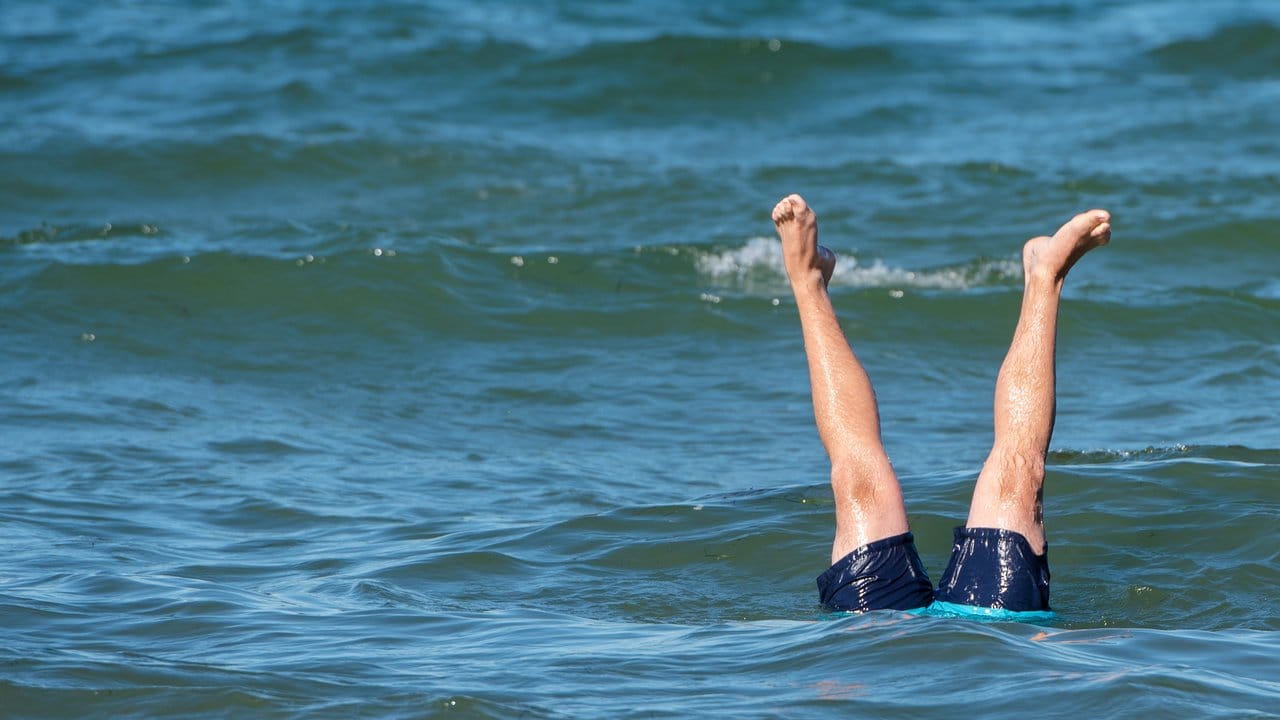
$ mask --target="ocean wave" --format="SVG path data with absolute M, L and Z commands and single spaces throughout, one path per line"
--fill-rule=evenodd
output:
M 1248 22 L 1221 27 L 1204 37 L 1170 42 L 1150 51 L 1149 56 L 1162 67 L 1173 72 L 1206 75 L 1221 74 L 1254 78 L 1272 77 L 1280 68 L 1280 26 L 1265 22 Z
M 649 39 L 595 43 L 548 62 L 551 67 L 578 66 L 585 68 L 616 65 L 637 70 L 660 68 L 673 72 L 742 72 L 742 65 L 768 62 L 783 66 L 823 66 L 849 70 L 853 68 L 893 64 L 896 54 L 890 46 L 871 44 L 840 47 L 809 42 L 756 37 L 733 38 L 671 35 L 658 35 Z
M 1021 281 L 1023 273 L 1021 263 L 1013 259 L 978 259 L 964 264 L 919 270 L 913 270 L 891 266 L 878 259 L 868 264 L 860 263 L 854 254 L 840 254 L 831 282 L 832 287 L 908 289 L 963 291 L 978 288 L 1012 286 Z M 699 273 L 716 284 L 749 292 L 760 290 L 771 292 L 785 291 L 787 286 L 780 245 L 775 238 L 755 237 L 747 241 L 745 245 L 720 251 L 695 251 L 695 265 Z
M 15 258 L 4 278 L 8 306 L 29 308 L 18 322 L 38 323 L 41 317 L 94 323 L 74 331 L 102 338 L 125 327 L 154 322 L 161 336 L 169 336 L 162 318 L 177 317 L 200 326 L 222 313 L 243 313 L 273 326 L 283 322 L 307 335 L 363 328 L 380 335 L 427 330 L 461 338 L 534 334 L 646 337 L 674 332 L 755 332 L 770 309 L 791 301 L 778 242 L 761 236 L 731 245 L 643 245 L 628 250 L 497 246 L 435 234 L 417 225 L 358 226 L 335 223 L 247 222 L 221 233 L 137 221 L 37 226 L 0 240 L 0 253 Z M 1269 343 L 1275 306 L 1274 283 L 1251 283 L 1231 288 L 1118 286 L 1084 281 L 1074 286 L 1075 318 L 1117 340 L 1159 345 L 1177 341 L 1191 328 L 1219 326 L 1222 314 L 1231 315 L 1234 332 L 1259 343 Z M 937 267 L 909 268 L 842 252 L 830 285 L 834 292 L 879 290 L 888 302 L 913 294 L 921 298 L 966 296 L 978 304 L 926 311 L 929 317 L 949 326 L 992 311 L 983 298 L 990 290 L 1002 294 L 1020 288 L 1021 266 L 1014 258 L 983 258 Z M 1250 371 L 1227 358 L 1214 361 L 1231 372 Z M 499 292 L 476 277 L 502 283 Z M 1115 313 L 1123 313 L 1127 322 L 1114 323 Z
M 1050 451 L 1049 462 L 1065 465 L 1101 465 L 1137 462 L 1162 462 L 1172 460 L 1200 460 L 1225 463 L 1237 463 L 1260 467 L 1273 466 L 1280 467 L 1280 448 L 1251 448 L 1243 446 L 1230 446 L 1173 444 L 1166 446 L 1154 446 L 1131 450 L 1072 450 L 1066 449 Z
M 769 92 L 772 103 L 791 86 L 787 81 L 814 73 L 889 70 L 898 62 L 896 53 L 886 46 L 873 45 L 843 48 L 774 38 L 716 38 L 663 35 L 640 41 L 600 42 L 528 65 L 504 84 L 505 91 L 520 94 L 555 89 L 547 101 L 562 112 L 615 114 L 623 108 L 627 116 L 648 115 L 667 117 L 678 107 L 683 114 L 717 114 L 722 120 L 727 106 L 741 107 L 745 113 L 760 102 L 761 93 Z

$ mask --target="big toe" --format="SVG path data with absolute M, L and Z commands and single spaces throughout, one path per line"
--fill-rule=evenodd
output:
M 1057 234 L 1066 234 L 1080 238 L 1095 234 L 1099 227 L 1106 224 L 1109 230 L 1110 213 L 1105 210 L 1095 209 L 1078 214 L 1061 227 Z
M 817 217 L 812 209 L 807 203 L 802 196 L 795 194 L 787 196 L 786 200 L 790 205 L 795 217 L 802 219 Z

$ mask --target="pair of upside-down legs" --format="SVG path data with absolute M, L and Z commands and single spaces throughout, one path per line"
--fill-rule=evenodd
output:
M 771 214 L 782 241 L 784 262 L 798 308 L 809 367 L 815 417 L 820 436 L 830 458 L 836 517 L 832 563 L 868 543 L 908 532 L 908 520 L 899 481 L 882 444 L 877 403 L 870 380 L 839 326 L 827 287 L 836 262 L 833 253 L 818 244 L 816 215 L 799 195 L 790 195 L 778 203 Z M 966 525 L 971 528 L 1001 528 L 1021 534 L 1036 554 L 1043 554 L 1045 545 L 1042 504 L 1045 462 L 1055 416 L 1055 345 L 1059 301 L 1066 274 L 1084 254 L 1110 240 L 1110 215 L 1104 210 L 1092 210 L 1073 217 L 1052 236 L 1035 237 L 1025 243 L 1022 254 L 1025 284 L 1020 317 L 996 382 L 994 408 L 994 444 L 976 483 Z

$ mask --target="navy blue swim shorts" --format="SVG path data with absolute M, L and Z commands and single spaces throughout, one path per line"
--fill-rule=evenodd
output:
M 872 542 L 856 549 L 837 562 L 816 579 L 822 604 L 832 610 L 863 612 L 878 609 L 911 610 L 929 605 L 933 597 L 933 589 L 914 544 L 913 535 L 909 532 Z
M 1050 577 L 1046 546 L 1044 554 L 1035 554 L 1025 537 L 1019 533 L 1006 529 L 956 527 L 954 533 L 954 542 L 950 560 L 942 576 L 936 595 L 938 601 L 961 605 L 996 608 L 1017 612 L 1043 612 L 1049 610 L 1049 587 Z
M 941 610 L 954 613 L 966 607 L 988 608 L 1016 613 L 1049 611 L 1049 574 L 1047 554 L 1036 555 L 1023 535 L 1006 529 L 956 527 L 951 557 L 935 594 L 915 547 L 912 533 L 885 538 L 858 548 L 837 562 L 817 579 L 821 603 L 830 610 L 862 612 L 879 609 L 910 610 L 926 608 L 937 599 Z

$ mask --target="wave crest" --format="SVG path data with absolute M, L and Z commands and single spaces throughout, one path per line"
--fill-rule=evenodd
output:
M 961 291 L 982 287 L 1002 286 L 1022 280 L 1023 272 L 1020 263 L 1010 258 L 978 259 L 962 264 L 915 270 L 890 266 L 878 259 L 862 264 L 852 253 L 841 254 L 830 285 L 857 288 L 919 289 Z M 699 253 L 695 261 L 696 269 L 716 283 L 739 288 L 749 292 L 759 289 L 776 289 L 786 281 L 780 245 L 774 239 L 754 236 L 743 246 L 720 251 Z

